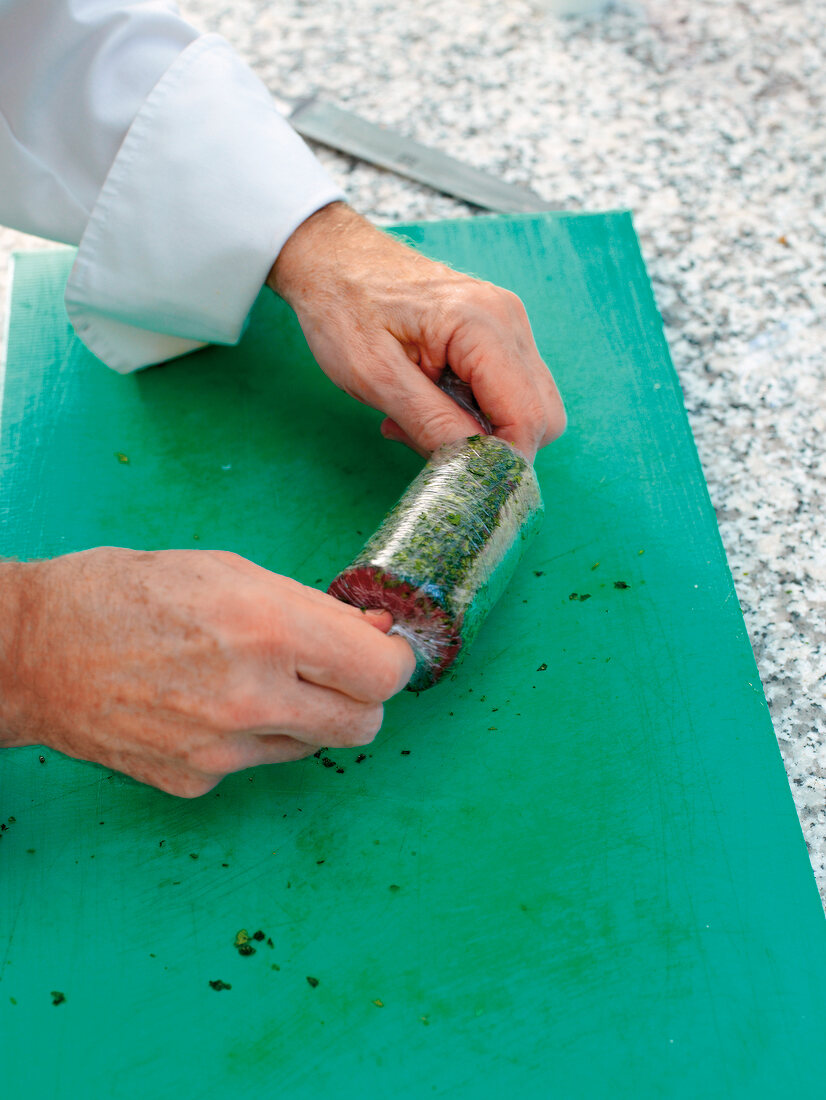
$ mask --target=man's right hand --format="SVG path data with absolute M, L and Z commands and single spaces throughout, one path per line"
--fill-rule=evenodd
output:
M 113 548 L 98 548 L 45 561 L 0 564 L 0 745 L 44 744 L 77 758 L 95 761 L 176 795 L 194 797 L 211 789 L 228 773 L 255 765 L 300 759 L 323 746 L 357 746 L 371 742 L 381 725 L 384 701 L 404 687 L 415 668 L 411 648 L 399 637 L 385 635 L 393 622 L 388 612 L 363 612 L 230 553 L 207 550 L 144 552 Z

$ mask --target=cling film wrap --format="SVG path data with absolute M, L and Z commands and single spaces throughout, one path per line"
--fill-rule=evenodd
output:
M 507 443 L 494 436 L 478 435 L 438 449 L 352 563 L 330 584 L 330 594 L 361 608 L 385 608 L 393 614 L 394 624 L 390 632 L 403 636 L 414 650 L 417 666 L 407 688 L 418 692 L 433 685 L 467 648 L 510 579 L 525 547 L 539 528 L 543 512 L 541 496 L 533 466 Z

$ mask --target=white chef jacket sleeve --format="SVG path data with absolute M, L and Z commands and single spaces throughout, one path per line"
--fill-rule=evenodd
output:
M 0 221 L 15 228 L 79 246 L 66 291 L 66 310 L 81 340 L 108 365 L 123 373 L 179 355 L 209 342 L 234 343 L 239 339 L 251 306 L 284 242 L 310 213 L 344 196 L 277 110 L 268 91 L 219 35 L 201 35 L 178 16 L 175 5 L 154 0 L 129 4 L 112 0 L 0 0 Z

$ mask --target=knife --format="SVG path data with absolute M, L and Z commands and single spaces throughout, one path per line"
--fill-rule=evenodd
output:
M 290 123 L 301 136 L 413 180 L 482 208 L 501 213 L 527 213 L 557 208 L 529 189 L 511 184 L 385 127 L 373 124 L 350 112 L 312 96 L 290 104 L 279 103 Z

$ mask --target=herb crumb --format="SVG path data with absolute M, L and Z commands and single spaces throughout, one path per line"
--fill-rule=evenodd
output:
M 52 1003 L 55 1006 L 65 1002 L 66 1001 L 66 997 L 64 993 L 59 991 L 51 991 Z
M 312 988 L 316 988 L 319 984 L 319 979 L 311 976 L 307 976 L 306 979 L 308 983 Z
M 232 988 L 231 984 L 223 981 L 219 979 L 220 980 L 210 980 L 208 983 L 211 988 L 217 991 L 228 990 Z

